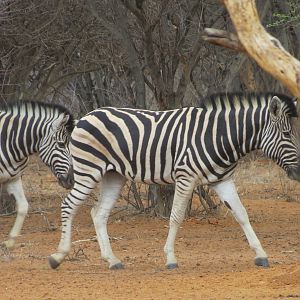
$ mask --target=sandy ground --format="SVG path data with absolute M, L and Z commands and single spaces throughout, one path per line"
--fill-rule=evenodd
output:
M 247 209 L 252 224 L 261 242 L 268 254 L 271 267 L 267 269 L 257 268 L 253 262 L 254 254 L 250 249 L 240 228 L 225 207 L 221 208 L 217 216 L 203 214 L 196 198 L 193 205 L 193 216 L 185 221 L 176 239 L 176 251 L 180 267 L 175 270 L 166 270 L 163 248 L 168 229 L 168 221 L 143 214 L 138 214 L 131 208 L 124 210 L 124 203 L 120 200 L 110 220 L 109 231 L 114 252 L 125 264 L 125 270 L 110 271 L 106 262 L 100 259 L 100 253 L 98 245 L 94 238 L 95 233 L 89 213 L 92 201 L 85 205 L 76 218 L 73 231 L 73 243 L 72 250 L 67 260 L 56 270 L 51 270 L 46 258 L 55 251 L 60 237 L 59 204 L 66 191 L 59 187 L 53 178 L 41 164 L 34 160 L 24 177 L 25 190 L 31 205 L 31 212 L 26 220 L 16 248 L 10 252 L 0 249 L 0 299 L 138 299 L 289 299 L 300 298 L 300 242 L 299 238 L 300 212 L 300 184 L 287 180 L 277 167 L 264 160 L 242 163 L 236 175 L 236 180 L 240 196 Z M 0 221 L 0 240 L 4 240 L 16 216 L 1 216 Z

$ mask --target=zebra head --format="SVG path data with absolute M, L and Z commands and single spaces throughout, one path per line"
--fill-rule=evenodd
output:
M 298 127 L 298 116 L 296 106 L 292 99 L 285 96 L 272 96 L 269 102 L 268 108 L 270 117 L 262 137 L 262 150 L 281 167 L 285 170 L 289 178 L 291 179 L 300 181 L 300 127 Z
M 70 135 L 74 127 L 75 122 L 70 114 L 66 112 L 63 112 L 58 115 L 56 119 L 55 119 L 50 122 L 45 134 L 39 145 L 39 153 L 42 160 L 47 166 L 49 166 L 53 174 L 58 178 L 59 184 L 65 188 L 72 188 L 74 181 L 73 174 L 72 159 L 69 148 L 69 143 Z

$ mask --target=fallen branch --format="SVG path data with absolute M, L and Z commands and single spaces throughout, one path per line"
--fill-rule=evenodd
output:
M 6 217 L 16 214 L 16 213 L 15 209 L 14 211 L 7 213 L 0 214 L 0 217 Z
M 72 244 L 82 243 L 87 242 L 93 241 L 93 242 L 97 241 L 97 237 L 95 235 L 94 237 L 87 239 L 77 240 L 72 242 Z

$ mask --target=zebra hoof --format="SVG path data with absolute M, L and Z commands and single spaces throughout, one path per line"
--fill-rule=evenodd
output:
M 49 264 L 52 269 L 56 269 L 60 264 L 58 261 L 51 256 L 50 256 L 48 260 Z
M 255 261 L 255 265 L 258 266 L 266 268 L 270 267 L 269 266 L 268 258 L 256 258 Z
M 7 240 L 1 243 L 1 247 L 5 248 L 9 250 L 13 249 L 15 245 L 15 239 L 10 239 L 8 240 Z
M 124 269 L 124 265 L 120 262 L 118 263 L 117 263 L 109 267 L 110 270 L 117 270 Z
M 167 263 L 166 268 L 172 270 L 170 269 L 174 269 L 178 268 L 178 264 L 176 263 L 170 263 L 172 264 L 168 264 Z

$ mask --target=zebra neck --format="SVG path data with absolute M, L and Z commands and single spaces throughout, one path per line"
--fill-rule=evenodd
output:
M 236 132 L 237 140 L 235 147 L 238 157 L 239 158 L 244 156 L 252 151 L 256 150 L 261 149 L 262 135 L 263 137 L 264 130 L 268 121 L 268 117 L 266 113 L 266 110 L 264 106 L 259 106 L 255 108 L 249 107 L 240 112 L 238 119 L 236 120 L 236 124 L 238 124 Z
M 216 114 L 214 118 L 217 120 L 217 125 L 215 125 L 216 131 L 216 136 L 215 149 L 218 149 L 219 155 L 224 161 L 229 161 L 233 163 L 237 162 L 242 157 L 254 150 L 261 148 L 261 141 L 266 121 L 265 110 L 259 106 L 255 108 L 251 107 L 236 108 L 226 111 L 222 111 Z
M 42 119 L 40 115 L 34 113 L 34 111 L 26 110 L 26 114 L 21 110 L 14 110 L 1 118 L 2 127 L 1 132 L 1 146 L 2 150 L 12 154 L 15 162 L 22 161 L 26 157 L 34 153 L 38 152 L 39 146 L 42 139 L 46 124 Z

